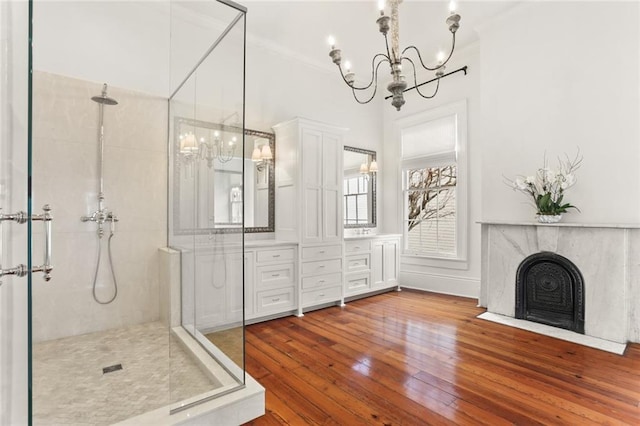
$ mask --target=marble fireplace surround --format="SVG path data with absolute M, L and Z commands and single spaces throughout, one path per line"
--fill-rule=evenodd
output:
M 566 257 L 579 268 L 584 278 L 585 292 L 585 335 L 620 343 L 640 342 L 640 224 L 627 225 L 621 224 L 579 224 L 575 223 L 541 224 L 530 222 L 516 222 L 482 221 L 482 267 L 479 305 L 487 308 L 489 312 L 511 317 L 515 316 L 515 293 L 516 271 L 521 262 L 529 255 L 543 251 L 549 251 Z

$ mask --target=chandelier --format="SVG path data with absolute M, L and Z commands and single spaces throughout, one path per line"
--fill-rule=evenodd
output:
M 237 144 L 237 137 L 234 136 L 226 142 L 222 139 L 219 131 L 214 131 L 212 138 L 210 133 L 209 141 L 202 136 L 198 142 L 193 132 L 188 132 L 184 135 L 180 135 L 180 152 L 186 162 L 191 163 L 197 160 L 206 160 L 208 168 L 213 168 L 213 161 L 217 159 L 221 163 L 225 163 L 229 161 L 233 158 Z
M 414 89 L 424 98 L 433 98 L 439 89 L 440 79 L 463 70 L 466 76 L 466 66 L 445 74 L 445 66 L 451 57 L 455 48 L 455 38 L 456 32 L 459 28 L 460 15 L 455 12 L 455 5 L 453 0 L 450 4 L 450 16 L 445 20 L 452 35 L 452 47 L 447 57 L 442 51 L 437 56 L 437 65 L 430 67 L 425 64 L 419 51 L 415 46 L 411 45 L 400 51 L 399 40 L 399 25 L 398 8 L 402 0 L 389 0 L 391 12 L 391 16 L 385 15 L 385 0 L 379 0 L 380 17 L 376 21 L 380 31 L 385 38 L 386 53 L 377 53 L 372 60 L 371 80 L 367 85 L 358 86 L 355 82 L 355 73 L 351 71 L 351 65 L 345 60 L 343 71 L 341 50 L 335 47 L 335 41 L 334 37 L 329 37 L 329 43 L 331 47 L 330 56 L 334 64 L 336 64 L 345 83 L 352 89 L 353 95 L 357 102 L 361 104 L 369 103 L 375 96 L 377 91 L 377 85 L 378 69 L 382 63 L 389 63 L 392 79 L 387 88 L 391 94 L 384 99 L 392 98 L 392 105 L 399 111 L 405 102 L 403 92 Z M 417 83 L 416 62 L 428 71 L 436 71 L 435 78 L 420 84 Z M 411 66 L 414 85 L 409 89 L 403 71 L 403 61 Z M 431 82 L 436 82 L 435 90 L 430 94 L 424 94 L 419 88 Z M 373 92 L 368 99 L 362 100 L 358 98 L 357 93 L 363 91 L 369 91 L 373 85 Z M 417 55 L 417 61 L 407 56 L 411 51 Z M 389 32 L 391 40 L 391 47 L 389 41 Z

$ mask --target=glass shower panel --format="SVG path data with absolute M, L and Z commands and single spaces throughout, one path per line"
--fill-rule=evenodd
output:
M 8 215 L 27 210 L 28 154 L 28 68 L 28 51 L 26 42 L 29 32 L 30 15 L 28 2 L 12 2 L 0 1 L 0 87 L 0 214 Z M 28 277 L 12 275 L 3 275 L 0 279 L 0 425 L 28 424 L 28 344 Z M 20 264 L 27 264 L 27 224 L 9 219 L 0 220 L 0 269 L 16 268 Z M 43 284 L 39 274 L 34 274 L 37 284 Z
M 196 333 L 213 343 L 212 350 L 216 351 L 216 357 L 239 381 L 244 382 L 244 317 L 243 281 L 244 275 L 243 232 L 237 232 L 244 222 L 243 182 L 245 158 L 243 129 L 244 87 L 244 22 L 239 20 L 226 35 L 224 39 L 200 65 L 197 71 L 198 81 L 198 94 L 196 112 L 196 121 L 216 124 L 218 129 L 202 129 L 198 137 L 200 142 L 206 144 L 206 154 L 214 161 L 203 161 L 201 165 L 208 188 L 206 192 L 199 192 L 198 208 L 207 213 L 207 227 L 214 230 L 196 246 L 196 255 L 206 260 L 201 266 L 196 277 Z
M 203 352 L 204 368 L 214 372 L 219 387 L 176 403 L 173 410 L 238 389 L 244 384 L 244 278 L 243 221 L 244 205 L 242 196 L 244 169 L 244 48 L 245 24 L 244 13 L 221 2 L 180 3 L 176 9 L 178 13 L 172 23 L 172 69 L 185 71 L 187 76 L 170 99 L 170 217 L 169 245 L 181 255 L 180 294 L 181 326 L 173 329 L 174 334 L 187 333 Z M 197 28 L 189 27 L 190 37 L 182 32 L 187 30 L 179 19 L 186 6 L 206 17 L 210 27 Z M 172 373 L 172 394 L 178 394 L 183 378 Z M 214 44 L 204 45 L 202 40 L 210 40 Z M 194 56 L 193 51 L 203 53 L 198 57 Z

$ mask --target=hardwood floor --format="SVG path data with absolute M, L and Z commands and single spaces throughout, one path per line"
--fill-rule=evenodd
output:
M 584 425 L 589 424 L 640 424 L 640 344 L 629 345 L 624 357 L 474 318 L 485 310 L 476 306 L 477 300 L 405 290 L 350 302 L 345 308 L 333 307 L 309 313 L 302 318 L 288 317 L 246 327 L 246 370 L 266 388 L 266 415 L 249 423 L 253 425 L 310 424 L 354 425 L 374 424 L 387 425 L 461 424 L 517 425 L 548 424 Z

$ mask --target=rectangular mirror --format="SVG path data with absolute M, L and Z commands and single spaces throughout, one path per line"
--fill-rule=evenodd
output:
M 344 170 L 343 174 L 344 184 L 343 197 L 344 195 L 344 228 L 363 228 L 376 227 L 376 183 L 377 169 L 376 152 L 369 150 L 347 146 L 345 146 L 343 158 Z
M 241 232 L 244 218 L 245 232 L 274 232 L 274 180 L 275 134 L 247 129 L 243 132 L 241 127 L 213 123 L 177 117 L 175 123 L 174 195 L 174 233 L 179 234 Z M 194 199 L 198 200 L 196 208 L 191 205 Z M 243 167 L 246 175 L 243 183 L 242 178 Z

